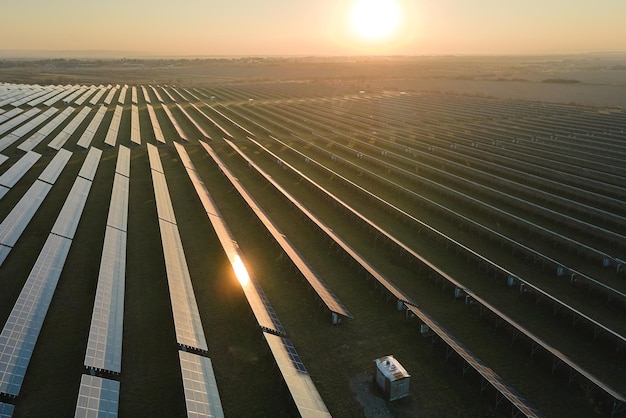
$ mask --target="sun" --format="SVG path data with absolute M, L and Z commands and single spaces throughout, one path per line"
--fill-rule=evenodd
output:
M 375 40 L 383 38 L 391 34 L 397 27 L 400 21 L 400 9 L 397 2 L 393 0 L 358 0 L 353 6 L 351 10 L 350 19 L 353 30 L 363 38 Z

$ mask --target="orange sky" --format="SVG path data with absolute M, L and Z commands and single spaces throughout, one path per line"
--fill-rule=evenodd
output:
M 383 41 L 367 41 L 358 37 L 349 26 L 349 12 L 354 0 L 267 0 L 260 2 L 245 0 L 182 0 L 177 2 L 158 0 L 22 0 L 3 3 L 0 30 L 0 50 L 74 51 L 78 50 L 121 51 L 128 55 L 179 55 L 183 56 L 228 55 L 320 55 L 389 54 L 425 55 L 436 54 L 506 54 L 576 52 L 626 50 L 626 0 L 524 0 L 397 0 L 402 10 L 402 21 L 392 37 Z

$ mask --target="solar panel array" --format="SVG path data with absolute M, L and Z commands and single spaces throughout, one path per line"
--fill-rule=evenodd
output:
M 83 92 L 84 93 L 73 102 L 77 105 L 83 105 L 86 100 L 97 90 L 97 87 L 92 85 L 87 90 Z
M 61 148 L 75 131 L 85 118 L 91 112 L 92 108 L 85 106 L 74 118 L 71 122 L 67 124 L 65 128 L 58 134 L 56 136 L 48 145 L 50 147 L 57 150 Z
M 217 155 L 207 143 L 200 141 L 201 144 L 242 197 L 254 213 L 308 282 L 322 301 L 333 314 L 333 323 L 337 322 L 336 315 L 340 315 L 348 318 L 352 318 L 351 314 L 348 310 L 338 298 L 311 267 L 273 221 L 269 218 L 265 212 L 256 202 L 243 186 L 239 182 L 230 170 Z
M 68 107 L 59 114 L 18 146 L 18 149 L 25 151 L 30 151 L 49 135 L 74 112 L 75 109 L 71 107 Z
M 120 386 L 119 382 L 112 380 L 95 376 L 86 375 L 82 375 L 74 418 L 117 418 L 119 406 L 119 396 Z
M 30 221 L 47 195 L 69 159 L 73 153 L 66 150 L 60 150 L 35 182 L 13 208 L 0 225 L 0 265 L 2 264 L 12 248 L 20 237 Z
M 224 417 L 224 413 L 222 407 L 216 380 L 210 358 L 183 351 L 179 351 L 180 366 L 182 374 L 187 413 L 187 418 Z
M 25 154 L 14 164 L 6 171 L 0 176 L 0 185 L 4 186 L 8 188 L 12 188 L 33 165 L 38 161 L 41 156 L 40 154 L 30 151 Z
M 204 137 L 208 139 L 211 139 L 210 135 L 194 120 L 191 116 L 180 104 L 176 103 L 177 108 L 179 109 Z
M 201 201 L 222 246 L 233 268 L 259 326 L 264 329 L 284 336 L 285 330 L 260 286 L 248 271 L 243 263 L 243 255 L 236 241 L 204 184 L 197 173 L 183 146 L 175 142 L 176 149 L 185 165 L 186 170 Z
M 148 144 L 149 157 L 156 201 L 164 255 L 173 313 L 176 334 L 178 343 L 182 346 L 194 348 L 206 352 L 208 349 L 186 261 L 165 177 L 157 148 L 153 144 Z
M 191 103 L 192 108 L 193 107 L 202 115 L 215 126 L 226 135 L 231 138 L 233 136 L 223 127 L 219 124 L 205 112 L 198 108 L 195 104 Z
M 126 251 L 130 158 L 130 151 L 127 147 L 119 146 L 118 157 L 108 215 L 95 299 L 85 359 L 85 366 L 97 370 L 105 370 L 115 373 L 121 373 L 122 340 L 123 334 L 124 287 L 125 279 Z
M 12 132 L 0 140 L 0 150 L 3 150 L 18 140 L 24 135 L 32 130 L 45 120 L 57 112 L 57 109 L 51 108 L 40 115 Z M 2 125 L 0 125 L 0 135 L 14 128 L 21 123 L 39 113 L 39 109 L 31 109 L 8 121 Z
M 98 110 L 86 129 L 78 140 L 77 145 L 84 148 L 88 148 L 90 145 L 96 132 L 98 129 L 107 111 L 107 106 L 101 106 Z
M 110 123 L 110 125 L 105 138 L 104 143 L 111 146 L 115 146 L 117 139 L 122 116 L 123 108 L 122 106 L 117 105 L 115 109 L 113 117 Z
M 53 227 L 52 231 L 57 231 L 66 236 L 58 235 L 54 232 L 50 233 L 29 275 L 0 335 L 0 392 L 12 396 L 18 395 L 29 362 L 68 253 L 74 233 L 74 228 L 82 214 L 82 204 L 84 189 L 83 182 L 92 182 L 78 176 L 74 185 L 81 184 L 76 189 L 72 188 L 70 195 L 75 194 L 73 198 L 68 197 Z M 70 212 L 75 219 L 67 219 Z M 74 190 L 79 190 L 79 197 Z

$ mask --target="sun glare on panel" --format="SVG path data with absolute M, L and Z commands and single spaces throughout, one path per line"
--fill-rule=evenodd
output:
M 366 39 L 379 39 L 389 35 L 398 27 L 400 20 L 400 9 L 398 3 L 394 0 L 358 0 L 352 7 L 350 15 L 350 20 L 352 28 L 357 34 Z
M 249 283 L 250 279 L 248 272 L 240 257 L 237 255 L 232 265 L 237 278 L 241 285 L 245 286 Z

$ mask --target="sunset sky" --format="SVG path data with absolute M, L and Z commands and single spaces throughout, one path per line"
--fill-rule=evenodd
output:
M 302 55 L 404 54 L 408 55 L 561 53 L 626 50 L 626 0 L 396 0 L 400 9 L 400 21 L 394 31 L 384 39 L 368 39 L 356 33 L 350 24 L 350 13 L 355 0 L 264 0 L 180 0 L 175 2 L 159 0 L 21 0 L 3 2 L 0 30 L 0 51 L 34 50 L 41 51 L 121 51 L 128 55 L 179 56 Z

